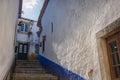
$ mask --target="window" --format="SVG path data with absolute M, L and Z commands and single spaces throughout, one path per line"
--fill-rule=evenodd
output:
M 120 32 L 118 33 L 117 33 L 111 36 L 106 39 L 107 43 L 108 55 L 110 66 L 111 70 L 112 80 L 118 80 L 119 79 L 120 80 Z
M 21 23 L 20 26 L 20 32 L 28 32 L 28 24 L 26 23 Z

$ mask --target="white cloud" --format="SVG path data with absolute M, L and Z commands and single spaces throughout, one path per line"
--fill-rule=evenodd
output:
M 40 13 L 40 11 L 43 5 L 44 1 L 45 0 L 23 0 L 22 10 L 23 12 L 22 17 L 23 17 L 34 20 L 38 20 L 38 17 Z
M 23 3 L 23 7 L 27 9 L 32 9 L 38 4 L 39 0 L 23 0 L 24 2 Z

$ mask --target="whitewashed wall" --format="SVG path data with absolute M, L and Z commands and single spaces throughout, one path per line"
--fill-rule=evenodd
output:
M 18 33 L 17 36 L 17 41 L 20 42 L 28 42 L 29 41 L 28 34 L 26 34 Z
M 17 21 L 16 21 L 18 16 L 18 12 L 19 0 L 0 0 L 0 80 L 3 80 L 3 78 L 10 67 L 12 63 L 12 61 L 14 58 L 14 43 L 15 27 L 17 25 L 15 25 Z
M 33 25 L 32 26 L 30 21 L 32 20 L 28 19 L 22 18 L 20 19 L 19 19 L 18 23 L 21 21 L 25 22 L 29 24 L 28 28 L 28 32 L 32 32 L 32 35 L 31 33 L 29 37 L 28 34 L 28 33 L 21 32 L 17 32 L 16 36 L 17 38 L 17 42 L 20 43 L 25 43 L 29 42 L 30 43 L 29 46 L 30 44 L 29 49 L 29 53 L 28 54 L 30 55 L 35 53 L 35 45 L 38 44 L 38 39 L 37 32 L 39 31 L 39 27 L 37 26 L 37 22 L 35 21 L 33 21 Z M 17 30 L 15 31 L 20 30 L 20 26 L 17 26 Z
M 43 55 L 47 57 L 55 62 L 72 71 L 82 76 L 88 80 L 89 78 L 88 73 L 92 68 L 93 70 L 93 77 L 92 75 L 93 80 L 102 80 L 101 76 L 100 67 L 98 56 L 97 46 L 96 39 L 96 33 L 102 29 L 107 25 L 115 20 L 120 17 L 120 10 L 119 5 L 120 7 L 120 1 L 118 0 L 50 0 L 50 1 L 44 14 L 42 21 L 43 30 L 42 35 L 45 34 L 46 36 L 46 44 L 45 51 Z M 53 22 L 53 34 L 51 31 L 51 22 Z
M 34 54 L 35 52 L 35 45 L 38 44 L 39 37 L 37 35 L 38 30 L 39 32 L 39 27 L 37 26 L 37 22 L 34 22 L 34 23 L 31 30 L 32 34 L 30 37 L 30 50 L 29 54 Z

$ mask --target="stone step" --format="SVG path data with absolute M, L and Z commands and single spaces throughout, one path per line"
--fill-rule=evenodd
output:
M 27 60 L 18 60 L 16 61 L 16 65 L 13 75 L 13 80 L 58 80 L 58 78 L 57 77 L 50 74 L 48 74 L 48 72 L 44 70 L 42 66 L 38 60 L 29 61 Z
M 14 72 L 17 73 L 30 73 L 43 74 L 48 73 L 42 68 L 15 68 Z
M 36 66 L 32 65 L 33 66 L 27 65 L 22 65 L 20 66 L 16 66 L 16 68 L 42 68 L 42 66 L 38 66 L 34 65 Z
M 17 65 L 15 66 L 43 66 L 38 62 L 19 62 L 15 64 Z
M 41 63 L 37 60 L 30 61 L 26 60 L 18 60 L 17 59 L 16 64 L 26 64 L 24 63 L 31 64 L 38 64 L 39 62 L 39 64 Z
M 39 62 L 39 60 L 30 60 L 32 61 L 26 60 L 16 60 L 16 62 Z
M 21 73 L 23 74 L 18 73 L 14 73 L 13 78 L 13 80 L 58 80 L 58 78 L 57 77 L 50 74 L 25 74 Z
M 27 63 L 19 63 L 21 64 L 16 64 L 16 66 L 43 66 L 39 63 L 29 63 L 31 64 Z

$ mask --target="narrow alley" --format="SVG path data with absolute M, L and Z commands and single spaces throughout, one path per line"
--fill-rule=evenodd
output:
M 0 80 L 120 80 L 120 7 L 119 9 L 120 4 L 120 0 L 0 0 Z

